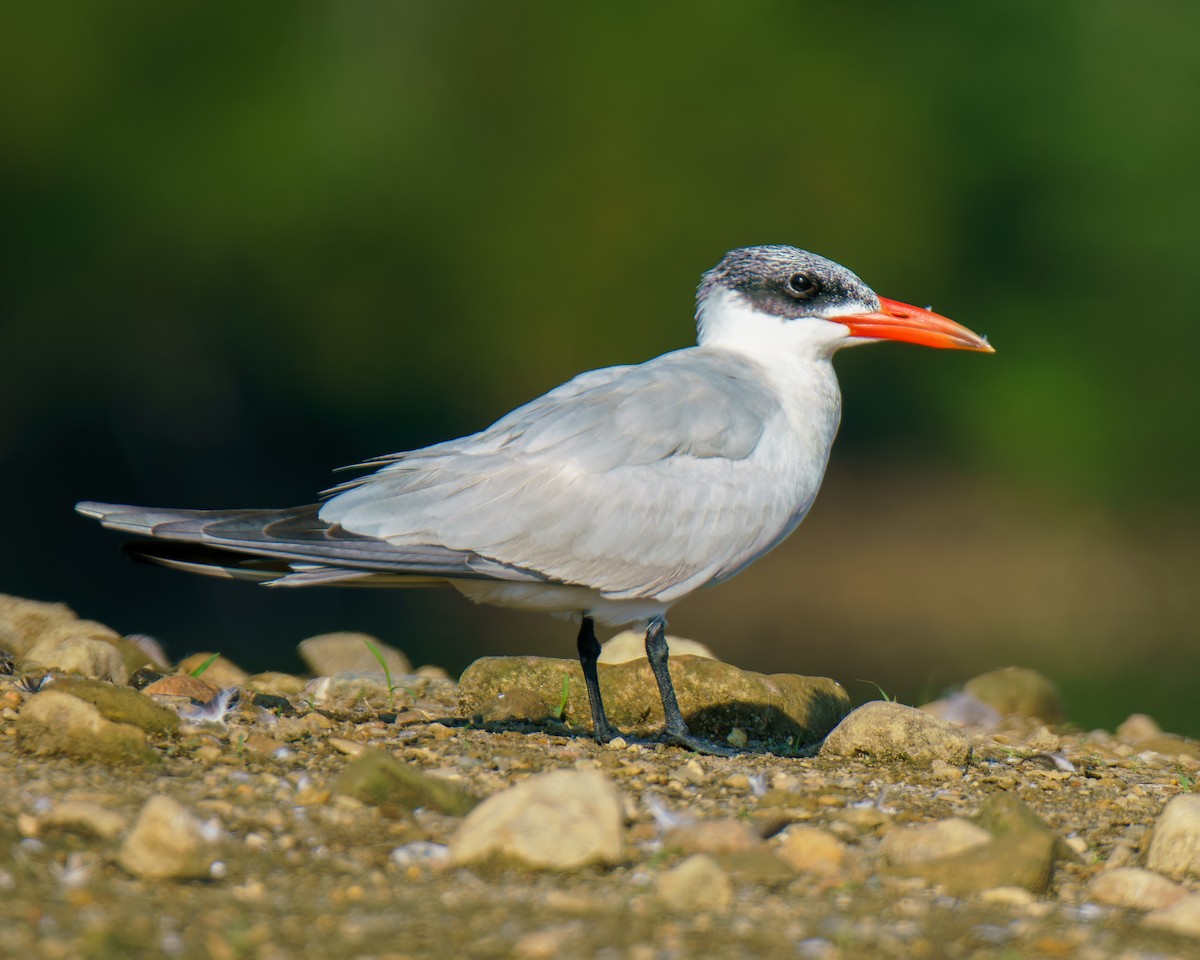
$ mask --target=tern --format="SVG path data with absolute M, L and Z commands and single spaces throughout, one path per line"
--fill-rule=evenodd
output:
M 179 569 L 276 586 L 356 585 L 403 586 L 450 584 L 472 601 L 578 617 L 577 649 L 589 698 L 595 740 L 603 744 L 620 735 L 606 718 L 598 676 L 595 624 L 645 624 L 645 649 L 661 696 L 667 742 L 702 752 L 731 752 L 691 734 L 681 713 L 668 668 L 666 612 L 692 591 L 728 580 L 783 541 L 807 515 L 820 487 L 840 419 L 841 399 L 831 357 L 845 346 L 888 340 L 941 348 L 994 352 L 985 338 L 932 311 L 880 297 L 851 271 L 828 259 L 785 244 L 733 249 L 702 277 L 696 300 L 697 344 L 642 363 L 588 371 L 518 408 L 476 434 L 359 463 L 366 474 L 323 493 L 320 502 L 289 509 L 193 510 L 82 502 L 75 509 L 114 530 L 150 539 L 128 545 L 134 557 Z

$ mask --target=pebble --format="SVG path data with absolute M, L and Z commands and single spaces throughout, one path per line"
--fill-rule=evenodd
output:
M 203 679 L 186 674 L 175 674 L 160 678 L 141 689 L 142 695 L 153 696 L 184 697 L 206 702 L 219 693 L 219 689 Z
M 1200 894 L 1192 894 L 1169 907 L 1149 913 L 1143 922 L 1148 926 L 1187 936 L 1200 938 Z
M 932 823 L 893 828 L 884 837 L 880 846 L 880 853 L 888 863 L 895 865 L 913 864 L 955 854 L 991 843 L 992 835 L 986 830 L 964 819 L 958 818 L 950 818 Z
M 625 630 L 617 634 L 602 645 L 598 662 L 608 664 L 645 660 L 646 656 L 644 631 Z M 687 656 L 696 656 L 714 660 L 720 659 L 706 646 L 698 641 L 667 635 L 668 652 L 670 657 Z
M 80 622 L 74 611 L 65 604 L 32 600 L 0 593 L 0 647 L 20 657 L 24 657 L 28 649 L 36 643 L 39 638 L 51 630 Z
M 1049 724 L 1063 720 L 1063 703 L 1061 694 L 1053 682 L 1036 670 L 1016 667 L 1008 667 L 991 671 L 968 680 L 963 686 L 964 691 L 1005 716 L 1014 715 L 1039 719 Z
M 180 728 L 180 717 L 172 710 L 164 708 L 131 688 L 102 681 L 76 678 L 60 678 L 53 684 L 53 689 L 86 701 L 96 707 L 106 719 L 119 723 L 133 725 L 149 734 L 168 734 Z
M 373 671 L 348 672 L 316 677 L 305 685 L 305 694 L 315 702 L 323 704 L 332 701 L 346 701 L 352 704 L 365 700 L 382 703 L 395 693 L 390 690 L 387 676 L 381 671 L 377 669 Z
M 682 913 L 721 912 L 728 910 L 732 902 L 733 888 L 732 882 L 714 858 L 706 854 L 695 854 L 676 866 L 659 874 L 654 885 L 655 898 L 668 909 Z
M 203 823 L 177 801 L 164 795 L 155 795 L 146 802 L 133 829 L 122 845 L 116 861 L 134 876 L 151 879 L 194 879 L 210 877 L 212 868 L 217 857 L 220 832 L 213 822 Z
M 780 859 L 795 871 L 829 876 L 839 873 L 846 862 L 848 849 L 846 844 L 828 831 L 812 826 L 795 824 L 790 826 L 779 836 L 775 852 Z
M 1089 883 L 1087 895 L 1089 899 L 1099 904 L 1143 910 L 1153 910 L 1168 907 L 1185 897 L 1188 893 L 1182 886 L 1157 873 L 1136 867 L 1120 867 L 1100 872 Z
M 667 831 L 663 837 L 663 847 L 685 854 L 702 853 L 721 854 L 740 853 L 764 847 L 764 841 L 745 821 L 731 819 L 711 819 L 682 824 Z
M 1161 736 L 1164 732 L 1155 720 L 1147 715 L 1139 713 L 1132 714 L 1115 729 L 1116 736 L 1122 740 L 1134 744 Z
M 241 686 L 247 678 L 248 673 L 222 654 L 206 666 L 200 675 L 206 682 L 220 689 Z M 213 651 L 196 653 L 186 657 L 177 664 L 177 673 L 190 674 L 201 667 L 213 656 Z
M 40 830 L 54 829 L 91 834 L 105 840 L 114 839 L 127 829 L 128 823 L 124 816 L 98 803 L 81 800 L 67 800 L 57 804 L 38 818 Z
M 372 644 L 383 658 L 393 679 L 407 675 L 412 672 L 412 663 L 404 653 L 372 635 L 359 632 L 343 631 L 312 636 L 300 642 L 297 651 L 311 673 L 316 676 L 326 676 L 345 673 L 361 673 L 382 672 L 379 661 L 372 652 L 368 644 Z
M 22 708 L 16 724 L 18 742 L 22 749 L 34 754 L 61 754 L 113 764 L 131 763 L 142 764 L 159 762 L 157 754 L 147 746 L 145 733 L 135 726 L 110 721 L 93 705 L 51 686 L 31 698 Z
M 282 697 L 290 697 L 300 694 L 305 688 L 307 681 L 292 674 L 273 671 L 268 671 L 248 676 L 244 683 L 246 689 L 257 693 Z
M 928 766 L 935 758 L 956 766 L 965 765 L 971 754 L 971 742 L 959 729 L 916 708 L 889 701 L 871 701 L 853 711 L 829 734 L 820 750 L 821 756 L 859 757 L 864 756 L 885 760 L 899 760 Z
M 37 641 L 27 652 L 25 661 L 65 673 L 122 683 L 127 681 L 129 672 L 120 654 L 114 646 L 91 631 L 76 632 L 74 624 L 53 630 Z M 99 628 L 106 634 L 117 640 L 117 634 L 104 628 Z M 80 626 L 88 621 L 77 621 Z
M 1200 793 L 1175 796 L 1167 805 L 1155 824 L 1147 857 L 1147 865 L 1150 869 L 1175 879 L 1200 878 Z
M 498 857 L 538 869 L 567 870 L 594 863 L 616 863 L 623 853 L 622 825 L 623 807 L 618 790 L 604 775 L 593 771 L 561 770 L 537 775 L 486 799 L 467 816 L 451 842 L 453 860 L 460 864 Z
M 462 816 L 475 807 L 477 799 L 462 788 L 446 780 L 432 777 L 413 766 L 400 762 L 381 750 L 367 746 L 341 773 L 333 788 L 334 793 L 350 797 L 370 805 L 392 804 L 411 811 L 425 807 L 454 816 Z

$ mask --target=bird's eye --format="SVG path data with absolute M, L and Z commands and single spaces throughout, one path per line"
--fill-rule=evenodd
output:
M 819 292 L 819 284 L 808 275 L 803 273 L 796 273 L 789 278 L 787 285 L 789 294 L 796 300 L 810 300 Z

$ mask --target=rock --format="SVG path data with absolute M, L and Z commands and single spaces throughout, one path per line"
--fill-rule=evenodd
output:
M 1163 734 L 1138 742 L 1136 746 L 1139 752 L 1153 752 L 1174 758 L 1185 757 L 1195 760 L 1200 759 L 1200 742 L 1174 734 Z
M 993 836 L 986 830 L 962 818 L 950 818 L 930 823 L 894 828 L 885 835 L 881 843 L 880 852 L 887 863 L 894 865 L 904 865 L 915 864 L 961 853 L 976 847 L 988 845 L 993 841 Z
M 220 689 L 225 689 L 241 686 L 249 674 L 224 656 L 219 654 L 200 674 L 204 681 Z M 186 657 L 178 663 L 176 668 L 178 673 L 191 674 L 202 666 L 213 656 L 213 652 L 199 652 Z
M 144 687 L 141 692 L 145 695 L 152 696 L 182 697 L 194 699 L 200 702 L 207 702 L 219 693 L 219 689 L 202 679 L 188 674 L 175 674 L 160 678 Z
M 323 703 L 331 701 L 370 701 L 376 703 L 386 702 L 389 697 L 389 687 L 387 678 L 382 671 L 376 671 L 344 673 L 318 677 L 306 683 L 305 692 L 315 703 Z
M 684 913 L 724 912 L 731 906 L 733 889 L 730 879 L 711 856 L 704 854 L 697 854 L 688 858 L 677 866 L 660 874 L 655 883 L 655 895 L 659 902 L 668 909 Z
M 987 843 L 976 843 L 941 856 L 904 862 L 892 861 L 890 871 L 903 876 L 919 876 L 931 883 L 941 885 L 951 896 L 964 896 L 999 887 L 1020 887 L 1037 894 L 1048 889 L 1060 840 L 1019 798 L 1005 794 L 995 794 L 987 800 L 972 822 L 991 836 Z
M 646 659 L 644 631 L 625 630 L 615 635 L 602 645 L 598 662 L 606 664 L 613 664 Z M 719 659 L 707 646 L 699 642 L 668 635 L 667 642 L 670 657 L 689 655 L 715 660 Z
M 426 807 L 455 816 L 462 816 L 475 807 L 478 801 L 463 789 L 448 781 L 432 777 L 415 768 L 401 762 L 380 750 L 367 747 L 342 772 L 334 786 L 334 792 L 353 797 L 365 803 L 377 806 L 391 804 L 410 810 Z
M 1170 906 L 1147 915 L 1144 922 L 1147 926 L 1187 936 L 1200 937 L 1200 894 L 1192 894 Z
M 31 697 L 21 709 L 16 726 L 18 744 L 26 751 L 35 754 L 64 754 L 86 760 L 94 760 L 115 764 L 128 763 L 141 764 L 158 762 L 158 755 L 147 746 L 144 731 L 134 726 L 110 721 L 93 705 L 59 690 L 57 684 Z
M 310 672 L 316 676 L 324 676 L 346 673 L 366 673 L 381 671 L 379 662 L 368 647 L 368 643 L 374 645 L 386 663 L 393 680 L 412 672 L 412 664 L 404 653 L 369 634 L 347 631 L 323 634 L 310 637 L 300 642 L 297 649 Z
M 595 771 L 560 770 L 532 777 L 485 800 L 469 814 L 451 842 L 452 859 L 460 864 L 495 858 L 510 860 L 536 869 L 569 870 L 590 864 L 618 862 L 621 858 L 623 809 L 619 794 L 611 782 Z
M 967 762 L 971 754 L 970 741 L 959 729 L 918 709 L 894 702 L 872 701 L 853 711 L 829 734 L 820 750 L 821 756 L 868 757 L 883 760 L 897 760 L 926 765 L 937 759 L 959 766 Z
M 1154 872 L 1134 867 L 1121 867 L 1101 872 L 1094 877 L 1088 887 L 1088 898 L 1092 901 L 1104 905 L 1144 910 L 1153 910 L 1168 907 L 1187 896 L 1187 891 L 1180 885 Z
M 63 603 L 53 603 L 31 600 L 0 593 L 0 647 L 20 657 L 24 657 L 26 653 L 45 633 L 79 621 L 74 611 Z
M 125 817 L 97 803 L 80 800 L 68 800 L 55 805 L 52 809 L 38 818 L 41 831 L 57 829 L 67 831 L 90 834 L 105 840 L 114 839 L 122 833 L 128 825 Z
M 118 636 L 114 635 L 104 639 L 114 647 L 124 663 L 127 677 L 144 667 L 166 673 L 169 668 L 169 661 L 158 642 L 151 637 L 144 635 Z
M 828 831 L 810 826 L 795 824 L 788 827 L 779 837 L 776 853 L 781 860 L 797 872 L 831 876 L 841 872 L 846 860 L 848 848 L 846 844 Z
M 921 709 L 937 718 L 960 726 L 975 727 L 990 731 L 999 725 L 1003 718 L 999 711 L 967 692 L 959 691 L 949 696 L 923 705 Z
M 832 680 L 784 674 L 766 675 L 743 671 L 721 662 L 691 656 L 671 659 L 670 668 L 681 710 L 693 733 L 723 741 L 735 727 L 755 738 L 780 740 L 792 738 L 794 743 L 814 742 L 824 736 L 849 710 L 849 700 L 843 688 Z M 478 715 L 502 693 L 513 698 L 521 690 L 534 695 L 521 701 L 544 718 L 562 705 L 564 676 L 569 679 L 563 720 L 590 729 L 591 719 L 582 673 L 577 661 L 530 657 L 488 657 L 471 664 L 460 679 L 460 707 L 466 716 Z M 643 656 L 639 661 L 599 665 L 599 676 L 609 720 L 621 729 L 654 732 L 664 723 L 660 697 L 648 663 Z
M 217 855 L 217 841 L 219 834 L 215 827 L 201 822 L 177 801 L 164 795 L 157 795 L 150 798 L 143 807 L 136 823 L 118 853 L 117 862 L 130 873 L 145 879 L 191 879 L 208 878 Z
M 501 723 L 513 721 L 526 721 L 540 723 L 552 717 L 554 713 L 533 690 L 522 688 L 509 691 L 500 691 L 490 700 L 479 705 L 476 714 L 486 723 Z
M 180 719 L 176 713 L 157 704 L 130 688 L 100 681 L 71 678 L 61 678 L 53 684 L 54 689 L 86 701 L 96 707 L 106 719 L 122 724 L 130 724 L 150 734 L 166 734 L 176 731 L 180 726 Z
M 1178 880 L 1200 877 L 1200 793 L 1175 796 L 1167 805 L 1155 824 L 1147 857 L 1147 865 L 1149 869 Z
M 1147 715 L 1139 713 L 1132 714 L 1115 729 L 1116 736 L 1124 741 L 1135 744 L 1161 736 L 1163 731 L 1156 721 Z
M 1061 721 L 1063 717 L 1062 697 L 1056 686 L 1041 673 L 1027 668 L 1010 667 L 994 670 L 971 679 L 963 687 L 964 691 L 985 704 L 989 705 L 1004 715 L 1016 715 L 1035 718 L 1052 723 Z
M 662 839 L 664 848 L 686 854 L 700 853 L 723 854 L 741 853 L 763 847 L 764 843 L 759 834 L 743 821 L 730 819 L 709 819 L 683 824 L 667 831 Z
M 24 659 L 27 665 L 36 664 L 68 674 L 77 674 L 85 677 L 125 683 L 129 675 L 129 671 L 112 641 L 120 639 L 117 635 L 101 625 L 86 621 L 76 621 L 50 629 L 41 635 L 40 639 L 29 648 Z
M 272 696 L 289 697 L 299 694 L 305 689 L 306 681 L 294 675 L 280 672 L 268 671 L 248 676 L 244 682 L 245 688 L 251 691 Z

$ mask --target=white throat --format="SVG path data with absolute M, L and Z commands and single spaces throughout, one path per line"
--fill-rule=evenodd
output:
M 784 353 L 796 359 L 828 360 L 837 349 L 858 342 L 843 324 L 818 318 L 787 319 L 759 311 L 741 294 L 723 287 L 717 287 L 697 305 L 698 342 L 700 346 L 726 348 L 753 355 L 777 355 Z

